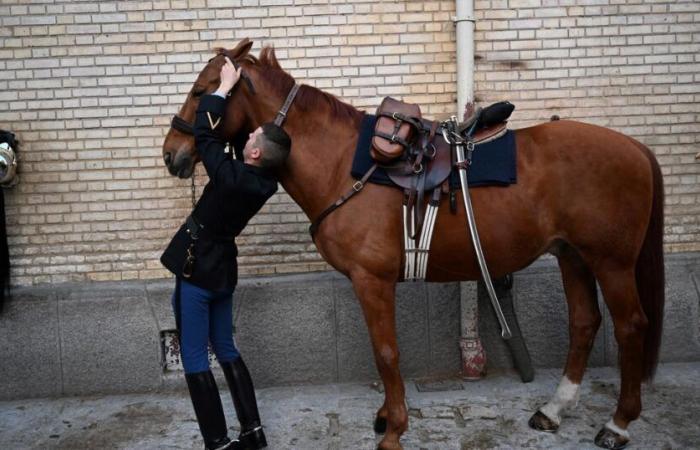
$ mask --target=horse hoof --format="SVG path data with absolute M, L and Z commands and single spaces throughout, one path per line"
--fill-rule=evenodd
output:
M 629 438 L 623 436 L 605 427 L 603 427 L 600 431 L 595 438 L 595 444 L 600 447 L 608 449 L 617 450 L 624 449 L 629 443 Z
M 387 422 L 386 418 L 380 417 L 376 417 L 374 423 L 374 429 L 375 433 L 379 434 L 383 434 L 386 432 L 387 426 Z
M 533 429 L 546 432 L 553 433 L 557 431 L 560 426 L 554 422 L 544 414 L 538 410 L 532 416 L 529 420 L 528 425 Z

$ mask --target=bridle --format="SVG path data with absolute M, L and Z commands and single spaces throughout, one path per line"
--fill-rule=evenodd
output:
M 274 122 L 278 126 L 282 126 L 287 116 L 288 111 L 292 104 L 300 87 L 301 86 L 295 83 L 291 89 L 284 103 L 281 108 L 277 113 Z M 171 128 L 189 136 L 194 136 L 193 125 L 176 114 L 172 117 Z M 249 77 L 245 73 L 241 73 L 241 77 L 247 84 L 253 96 L 257 93 L 253 84 Z M 241 64 L 236 61 L 232 61 L 232 62 L 237 71 Z M 230 91 L 227 96 L 232 95 Z M 208 61 L 211 62 L 213 58 Z
M 274 120 L 275 125 L 282 126 L 287 116 L 289 110 L 301 85 L 295 83 L 291 89 L 284 103 L 279 111 L 278 111 Z M 189 136 L 194 136 L 193 125 L 176 114 L 172 117 L 171 128 Z M 191 196 L 192 206 L 194 209 L 195 203 L 195 172 L 192 173 L 191 180 Z M 241 77 L 245 80 L 252 94 L 256 96 L 256 91 L 252 82 L 246 74 L 241 73 Z M 240 64 L 236 61 L 232 62 L 237 71 Z M 232 143 L 228 142 L 229 147 L 232 147 Z M 230 97 L 232 91 L 226 96 Z M 213 58 L 208 61 L 211 62 Z
M 193 125 L 188 122 L 180 117 L 177 114 L 173 116 L 171 123 L 171 128 L 172 128 L 182 133 L 190 136 L 194 136 Z
M 194 136 L 193 125 L 188 122 L 182 118 L 175 114 L 171 122 L 171 128 L 189 136 Z M 245 74 L 241 72 L 241 78 L 245 80 L 252 94 L 255 95 L 256 93 L 255 87 L 249 77 Z M 232 63 L 237 71 L 241 65 L 237 61 L 233 60 Z M 208 63 L 210 63 L 215 57 L 209 59 Z M 223 55 L 223 53 L 219 53 L 217 56 Z M 232 91 L 226 95 L 230 96 Z

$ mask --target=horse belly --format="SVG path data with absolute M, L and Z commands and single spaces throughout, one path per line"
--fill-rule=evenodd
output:
M 483 187 L 470 190 L 474 213 L 480 240 L 489 271 L 495 278 L 526 267 L 547 249 L 549 240 L 536 213 L 538 207 L 527 193 L 524 185 L 513 185 L 508 187 Z M 469 231 L 463 202 L 458 201 L 456 214 L 451 214 L 448 202 L 444 201 L 441 205 L 436 221 L 435 230 L 428 260 L 427 281 L 454 281 L 479 279 L 481 275 L 471 235 Z
M 635 258 L 644 235 L 651 205 L 651 172 L 648 158 L 626 137 L 611 130 L 576 122 L 560 121 L 516 131 L 518 182 L 508 187 L 486 187 L 470 189 L 478 231 L 490 273 L 497 277 L 523 268 L 561 241 L 568 243 L 593 261 L 609 257 L 626 263 Z M 433 243 L 428 261 L 427 280 L 432 281 L 453 281 L 480 278 L 480 272 L 472 241 L 468 231 L 463 204 L 459 198 L 457 214 L 450 214 L 447 202 L 443 202 L 438 215 Z

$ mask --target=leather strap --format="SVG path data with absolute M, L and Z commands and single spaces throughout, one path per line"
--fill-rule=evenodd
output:
M 359 181 L 355 182 L 350 190 L 348 191 L 335 202 L 323 211 L 321 213 L 312 223 L 309 228 L 309 232 L 313 240 L 313 238 L 321 223 L 326 217 L 352 197 L 363 189 L 366 183 L 377 168 L 379 164 L 375 163 L 362 177 Z
M 465 161 L 457 162 L 455 162 L 452 166 L 458 170 L 463 170 L 461 169 L 468 170 L 470 167 L 470 161 L 466 160 Z
M 181 132 L 187 135 L 194 136 L 193 130 L 193 126 L 189 123 L 180 117 L 175 114 L 171 122 L 171 127 L 176 130 Z
M 377 116 L 383 117 L 387 117 L 392 119 L 399 123 L 400 128 L 400 122 L 405 122 L 409 124 L 419 131 L 422 127 L 419 118 L 412 117 L 398 112 L 391 112 L 383 111 L 377 113 Z
M 384 133 L 380 131 L 376 131 L 373 135 L 378 136 L 392 143 L 398 143 L 405 148 L 407 148 L 411 145 L 408 142 L 400 137 L 395 133 L 391 135 Z
M 286 118 L 288 111 L 291 106 L 298 91 L 301 85 L 295 84 L 290 91 L 282 107 L 278 112 L 276 117 L 273 123 L 278 126 L 282 126 Z
M 425 190 L 424 190 L 426 175 L 426 171 L 423 171 L 419 176 L 418 174 L 417 194 L 415 202 L 416 202 L 413 207 L 416 212 L 415 233 L 414 239 L 418 241 L 423 224 L 425 214 L 423 205 L 424 199 Z

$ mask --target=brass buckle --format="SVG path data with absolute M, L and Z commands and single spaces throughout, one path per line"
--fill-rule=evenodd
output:
M 363 189 L 364 185 L 362 182 L 363 181 L 356 181 L 353 185 L 352 187 L 355 192 L 358 192 Z

